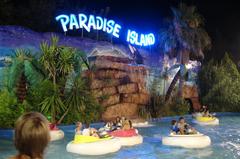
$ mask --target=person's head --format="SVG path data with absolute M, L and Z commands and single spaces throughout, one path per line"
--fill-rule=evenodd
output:
M 131 128 L 130 124 L 128 120 L 125 120 L 123 123 L 122 129 L 123 128 L 125 130 L 127 130 Z
M 87 122 L 85 125 L 85 128 L 89 128 L 90 126 L 89 122 L 88 124 Z
M 76 124 L 76 128 L 77 127 L 81 128 L 82 127 L 82 123 L 81 122 L 77 122 Z
M 116 122 L 120 122 L 121 119 L 118 115 L 116 118 Z
M 180 123 L 185 123 L 185 121 L 184 117 L 180 117 L 179 120 Z
M 16 149 L 19 151 L 19 155 L 26 155 L 30 157 L 31 158 L 43 158 L 43 155 L 44 151 L 48 144 L 50 140 L 50 136 L 49 132 L 48 123 L 47 119 L 41 114 L 36 112 L 30 112 L 24 114 L 17 119 L 15 127 L 15 138 L 14 140 Z
M 105 126 L 110 127 L 110 122 L 107 122 L 105 125 Z
M 172 120 L 171 123 L 171 125 L 174 125 L 178 122 L 176 120 Z
M 97 133 L 97 130 L 95 128 L 91 128 L 91 134 Z

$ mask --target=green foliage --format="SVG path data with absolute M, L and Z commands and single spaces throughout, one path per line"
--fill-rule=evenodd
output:
M 182 3 L 181 2 L 178 8 L 172 8 L 172 10 L 174 17 L 170 24 L 168 28 L 164 30 L 160 33 L 160 48 L 166 53 L 170 53 L 171 55 L 179 57 L 182 52 L 182 51 L 186 51 L 190 53 L 192 57 L 199 57 L 204 58 L 203 51 L 206 49 L 210 48 L 211 44 L 211 42 L 210 38 L 202 26 L 203 26 L 203 20 L 202 16 L 198 13 L 195 6 L 188 6 Z
M 24 111 L 24 103 L 22 104 L 18 104 L 17 102 L 17 98 L 13 95 L 15 94 L 8 92 L 5 88 L 5 90 L 0 91 L 0 127 L 3 128 L 8 128 L 13 127 L 16 120 Z
M 68 86 L 66 90 L 66 99 L 65 104 L 67 108 L 68 113 L 66 121 L 71 123 L 77 121 L 82 121 L 86 123 L 90 123 L 94 121 L 97 121 L 100 117 L 101 112 L 101 107 L 97 102 L 89 90 L 87 86 L 87 81 L 82 79 L 80 76 L 76 76 L 73 80 Z
M 61 113 L 61 112 L 65 110 L 65 107 L 59 95 L 59 93 L 54 92 L 51 96 L 47 97 L 40 103 L 41 107 L 41 112 L 45 113 L 46 114 L 51 114 L 52 120 L 51 122 L 55 123 L 56 121 L 56 116 Z
M 171 116 L 182 115 L 188 114 L 189 110 L 190 107 L 188 102 L 187 102 L 183 99 L 176 96 L 175 96 L 170 100 L 172 101 L 165 102 L 164 96 L 163 96 L 156 94 L 151 94 L 151 96 L 150 107 L 152 108 L 151 115 L 153 117 Z
M 83 122 L 88 123 L 98 120 L 102 111 L 101 107 L 89 90 L 88 86 L 89 86 L 87 79 L 82 79 L 81 74 L 82 70 L 90 69 L 87 59 L 83 52 L 74 48 L 62 46 L 58 46 L 58 37 L 52 36 L 50 43 L 44 42 L 40 44 L 41 55 L 40 59 L 37 59 L 27 50 L 20 49 L 16 50 L 15 55 L 11 60 L 11 65 L 6 68 L 7 77 L 4 91 L 0 91 L 0 127 L 12 127 L 18 116 L 24 111 L 39 111 L 51 118 L 51 122 L 60 124 L 63 120 L 66 123 L 72 123 L 79 120 Z M 15 94 L 24 95 L 24 99 L 21 104 Z
M 230 58 L 228 54 L 226 53 L 223 59 L 218 63 L 213 61 L 213 60 L 208 63 L 204 66 L 203 67 L 199 73 L 199 80 L 200 92 L 202 99 L 203 104 L 208 105 L 212 111 L 220 111 L 235 112 L 239 112 L 240 110 L 240 75 L 236 65 L 234 63 Z
M 52 82 L 48 80 L 45 80 L 41 82 L 34 86 L 29 89 L 26 99 L 28 102 L 30 107 L 28 107 L 28 111 L 41 111 L 40 103 L 46 98 L 52 96 L 50 95 L 54 94 L 54 90 Z
M 177 91 L 175 89 L 174 94 L 170 101 L 166 102 L 165 99 L 164 95 L 162 95 L 159 93 L 157 85 L 158 85 L 158 79 L 154 79 L 154 80 L 151 86 L 150 93 L 151 97 L 149 105 L 147 108 L 151 115 L 151 117 L 157 118 L 156 117 L 168 116 L 183 115 L 188 113 L 190 108 L 189 103 L 184 100 L 184 99 L 177 97 L 177 96 L 175 92 Z
M 15 54 L 12 58 L 11 62 L 10 67 L 6 69 L 6 82 L 7 87 L 10 91 L 15 90 L 15 89 L 17 86 L 20 78 L 22 74 L 25 76 L 27 81 L 30 86 L 32 86 L 39 83 L 44 78 L 44 74 L 42 72 L 38 62 L 37 61 L 32 55 L 30 51 L 28 50 L 21 49 L 17 49 L 15 50 Z
M 145 107 L 140 107 L 138 113 L 139 117 L 140 117 L 147 120 L 150 119 L 151 119 L 152 115 L 151 116 L 151 112 L 149 112 L 149 110 L 148 106 L 143 106 Z
M 172 100 L 166 103 L 167 102 L 161 102 L 159 106 L 158 113 L 159 115 L 164 116 L 168 116 L 183 115 L 188 114 L 190 106 L 188 102 L 187 102 L 183 99 L 176 96 L 175 97 L 171 99 Z
M 76 49 L 69 47 L 59 46 L 58 43 L 59 39 L 58 37 L 53 35 L 51 38 L 51 43 L 43 42 L 40 45 L 40 49 L 42 54 L 40 58 L 40 63 L 41 63 L 48 74 L 50 80 L 52 81 L 54 92 L 53 94 L 47 97 L 40 103 L 41 107 L 41 112 L 46 113 L 50 113 L 52 117 L 52 122 L 56 122 L 57 118 L 57 117 L 61 112 L 65 110 L 64 102 L 62 98 L 61 97 L 61 92 L 58 87 L 57 82 L 59 82 L 60 80 L 59 86 L 60 84 L 63 90 L 65 84 L 61 84 L 64 82 L 65 83 L 67 79 L 66 78 L 70 73 L 74 71 L 74 59 L 76 51 Z
M 179 79 L 179 96 L 182 97 L 182 88 L 184 80 L 183 76 L 186 74 L 186 69 L 185 65 L 189 61 L 190 57 L 199 60 L 204 58 L 204 54 L 203 52 L 211 47 L 211 40 L 207 33 L 203 27 L 203 19 L 201 15 L 197 11 L 196 6 L 188 6 L 182 3 L 181 2 L 178 8 L 172 8 L 173 16 L 174 16 L 172 20 L 167 28 L 161 31 L 160 36 L 160 48 L 164 53 L 168 53 L 172 57 L 177 57 L 178 61 L 181 65 L 180 66 L 180 72 L 175 75 L 174 79 L 171 84 L 167 92 L 165 100 L 167 101 L 171 95 L 172 91 L 176 84 Z M 179 73 L 181 74 L 179 78 Z

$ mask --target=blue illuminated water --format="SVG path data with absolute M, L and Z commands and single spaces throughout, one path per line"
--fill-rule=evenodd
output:
M 68 126 L 62 127 L 65 133 L 65 138 L 60 141 L 52 142 L 49 146 L 47 150 L 45 158 L 48 159 L 87 159 L 91 158 L 100 159 L 162 159 L 226 159 L 240 159 L 240 116 L 234 115 L 229 116 L 219 116 L 220 122 L 220 126 L 205 126 L 193 125 L 196 129 L 210 137 L 212 141 L 212 146 L 202 149 L 192 149 L 176 148 L 165 146 L 161 144 L 161 137 L 167 135 L 169 127 L 169 123 L 171 119 L 153 123 L 156 126 L 145 128 L 139 128 L 139 132 L 144 138 L 143 144 L 133 147 L 124 147 L 118 152 L 113 154 L 101 156 L 94 157 L 82 156 L 73 154 L 66 152 L 65 147 L 68 142 L 73 138 L 74 126 Z M 12 130 L 0 130 L 0 158 L 4 159 L 12 155 L 16 154 L 16 150 L 14 148 L 12 140 Z M 189 123 L 191 120 L 189 117 Z

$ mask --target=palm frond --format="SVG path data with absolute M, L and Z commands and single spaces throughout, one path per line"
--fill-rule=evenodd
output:
M 184 4 L 180 3 L 179 8 L 171 8 L 174 16 L 174 17 L 171 24 L 170 22 L 168 29 L 165 29 L 160 35 L 160 47 L 163 52 L 166 53 L 174 55 L 174 57 L 181 53 L 182 50 L 185 50 L 189 52 L 191 57 L 198 58 L 203 58 L 204 56 L 204 51 L 211 48 L 211 40 L 206 31 L 202 28 L 204 20 L 202 16 L 198 13 L 195 6 L 188 6 Z

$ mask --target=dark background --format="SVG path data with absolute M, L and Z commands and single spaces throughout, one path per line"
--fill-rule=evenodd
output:
M 199 12 L 205 17 L 205 27 L 207 31 L 212 39 L 213 47 L 206 55 L 206 60 L 213 58 L 220 59 L 225 52 L 229 52 L 236 63 L 240 60 L 240 6 L 237 1 L 227 0 L 223 1 L 217 0 L 159 0 L 0 0 L 0 25 L 18 25 L 27 27 L 40 32 L 48 32 L 52 31 L 57 32 L 62 32 L 60 25 L 54 20 L 55 16 L 61 14 L 76 13 L 83 12 L 89 14 L 91 13 L 96 15 L 102 13 L 103 16 L 114 19 L 117 22 L 121 24 L 125 28 L 131 28 L 141 32 L 151 32 L 158 33 L 161 27 L 166 27 L 165 19 L 172 17 L 170 6 L 175 7 L 181 2 L 184 2 L 190 5 L 196 5 Z M 74 32 L 70 35 L 79 35 L 78 33 Z

